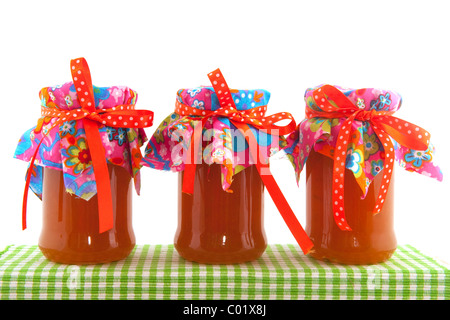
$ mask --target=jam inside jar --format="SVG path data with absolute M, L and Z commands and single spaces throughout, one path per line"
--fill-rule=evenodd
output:
M 203 163 L 196 166 L 193 195 L 182 192 L 183 172 L 179 172 L 178 205 L 178 227 L 176 232 L 174 245 L 179 254 L 187 260 L 210 264 L 230 264 L 251 261 L 259 258 L 265 250 L 267 245 L 263 219 L 264 205 L 264 186 L 256 167 L 253 165 L 243 170 L 234 176 L 231 187 L 232 193 L 224 191 L 221 182 L 221 167 L 218 163 L 210 165 Z
M 45 257 L 55 262 L 69 264 L 88 264 L 105 263 L 120 260 L 127 257 L 135 247 L 135 237 L 132 227 L 132 187 L 131 176 L 124 168 L 108 163 L 113 204 L 114 228 L 99 234 L 98 209 L 97 195 L 86 201 L 66 192 L 64 184 L 62 171 L 44 167 L 43 190 L 42 196 L 43 210 L 43 222 L 41 234 L 39 240 L 39 247 Z
M 308 158 L 306 165 L 306 232 L 314 244 L 314 249 L 309 255 L 317 259 L 330 261 L 335 263 L 350 264 L 374 264 L 388 260 L 396 249 L 397 243 L 394 230 L 394 187 L 393 174 L 382 210 L 376 215 L 372 214 L 381 184 L 382 172 L 377 175 L 372 182 L 365 198 L 361 200 L 362 192 L 351 171 L 346 168 L 345 173 L 344 197 L 345 213 L 347 221 L 352 230 L 347 232 L 339 229 L 333 217 L 332 196 L 333 159 L 312 150 Z

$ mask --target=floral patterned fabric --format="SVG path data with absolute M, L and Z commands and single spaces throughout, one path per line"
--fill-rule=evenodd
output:
M 225 191 L 231 191 L 232 176 L 254 163 L 250 160 L 248 145 L 242 135 L 228 118 L 215 116 L 208 119 L 202 131 L 202 150 L 201 161 L 209 164 L 216 163 L 222 165 L 222 186 Z M 201 117 L 179 114 L 174 112 L 167 116 L 156 130 L 146 146 L 143 161 L 143 165 L 156 169 L 178 172 L 183 171 L 186 160 L 186 151 L 190 145 L 195 126 L 201 121 Z M 215 111 L 221 107 L 213 87 L 198 87 L 178 90 L 177 97 L 178 102 L 197 109 Z M 263 90 L 230 90 L 237 110 L 244 110 L 266 106 L 270 97 L 270 92 Z M 285 138 L 267 134 L 251 126 L 252 131 L 257 140 L 260 156 L 266 159 L 286 146 Z
M 320 118 L 316 117 L 303 120 L 298 126 L 297 130 L 287 138 L 287 146 L 284 151 L 294 166 L 297 182 L 300 178 L 300 174 L 312 148 L 317 152 L 332 158 L 334 157 L 334 149 L 339 131 L 345 119 L 341 118 Z M 384 149 L 377 136 L 367 121 L 357 121 L 353 121 L 352 134 L 348 146 L 345 165 L 347 169 L 352 171 L 364 195 L 366 194 L 370 184 L 378 173 L 384 168 Z M 349 100 L 362 110 L 391 111 L 395 112 L 400 108 L 402 100 L 400 95 L 392 91 L 369 88 L 357 90 L 334 86 L 345 94 Z M 396 159 L 402 168 L 442 180 L 442 171 L 432 162 L 434 149 L 431 143 L 426 151 L 411 150 L 401 145 L 392 139 L 394 144 Z M 306 107 L 317 111 L 323 111 L 312 97 L 313 91 L 322 86 L 306 89 L 305 95 Z
M 20 139 L 13 157 L 29 162 L 39 143 L 45 136 L 36 158 L 35 164 L 32 169 L 30 188 L 40 199 L 42 194 L 42 172 L 44 166 L 58 170 L 62 170 L 66 191 L 88 201 L 97 192 L 93 167 L 82 121 L 73 120 L 64 122 L 62 125 L 51 128 L 57 119 L 43 116 L 39 119 L 37 125 L 24 133 Z M 107 163 L 124 167 L 134 179 L 135 187 L 138 194 L 140 189 L 140 181 L 141 155 L 140 148 L 147 139 L 144 129 L 114 128 L 103 125 L 98 129 L 106 152 Z M 41 106 L 45 108 L 52 108 L 60 110 L 71 110 L 81 108 L 73 82 L 69 82 L 60 86 L 43 88 L 40 92 Z M 108 87 L 97 87 L 93 86 L 96 109 L 107 109 L 124 104 L 135 104 L 137 99 L 137 93 L 129 88 L 120 86 Z

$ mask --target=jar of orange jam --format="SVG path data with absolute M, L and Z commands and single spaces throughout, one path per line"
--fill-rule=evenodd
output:
M 309 255 L 317 259 L 346 264 L 371 264 L 383 262 L 390 258 L 396 249 L 397 243 L 394 228 L 394 184 L 392 180 L 382 209 L 377 215 L 372 213 L 381 185 L 381 176 L 377 176 L 371 184 L 364 199 L 361 199 L 361 190 L 353 176 L 353 172 L 347 169 L 345 171 L 345 185 L 344 189 L 346 219 L 351 227 L 352 231 L 344 231 L 338 228 L 333 216 L 332 195 L 333 159 L 312 150 L 306 163 L 306 223 L 305 230 L 314 244 L 314 248 Z
M 255 260 L 261 256 L 266 249 L 267 243 L 264 227 L 263 215 L 264 211 L 264 187 L 259 174 L 255 166 L 250 166 L 234 176 L 232 187 L 233 193 L 226 192 L 222 189 L 221 180 L 221 169 L 219 164 L 198 164 L 196 169 L 193 194 L 182 193 L 183 172 L 179 173 L 178 202 L 178 226 L 175 237 L 174 245 L 179 254 L 185 259 L 202 263 L 217 264 L 228 264 L 245 262 Z
M 396 117 L 392 115 L 400 108 L 402 100 L 400 95 L 394 91 L 371 88 L 355 89 L 333 86 L 326 84 L 307 89 L 305 93 L 306 109 L 306 118 L 300 123 L 296 132 L 287 138 L 288 144 L 285 150 L 293 164 L 298 182 L 302 170 L 306 165 L 306 232 L 314 244 L 314 249 L 308 254 L 317 259 L 346 264 L 374 264 L 388 260 L 396 250 L 397 241 L 394 229 L 394 167 L 397 161 L 405 170 L 419 172 L 442 181 L 442 172 L 432 161 L 434 148 L 429 141 L 430 134 L 418 126 Z
M 16 149 L 15 158 L 30 162 L 27 175 L 22 216 L 23 220 L 23 228 L 26 228 L 26 201 L 29 188 L 42 200 L 43 210 L 43 223 L 38 245 L 45 257 L 55 262 L 69 264 L 92 264 L 116 261 L 127 257 L 135 246 L 135 237 L 132 226 L 132 193 L 133 185 L 139 193 L 141 160 L 140 148 L 146 140 L 144 128 L 152 125 L 153 112 L 146 110 L 134 110 L 138 93 L 124 86 L 98 87 L 92 85 L 90 72 L 85 58 L 71 59 L 70 69 L 73 81 L 54 87 L 45 87 L 39 92 L 41 103 L 41 117 L 38 121 L 37 125 L 23 134 Z
M 252 261 L 259 258 L 266 249 L 267 243 L 264 227 L 264 191 L 268 191 L 291 231 L 306 251 L 310 249 L 311 244 L 269 171 L 268 158 L 281 150 L 286 142 L 281 132 L 292 132 L 297 126 L 290 113 L 282 112 L 269 116 L 265 116 L 270 95 L 268 91 L 260 89 L 253 90 L 229 89 L 219 69 L 207 74 L 212 85 L 178 90 L 175 105 L 175 111 L 166 117 L 148 142 L 142 164 L 155 169 L 175 171 L 179 173 L 178 192 L 178 227 L 175 235 L 174 246 L 181 257 L 191 261 L 212 264 L 230 264 Z M 281 120 L 290 120 L 287 126 L 274 125 Z
M 43 208 L 43 218 L 42 229 L 39 241 L 39 247 L 45 257 L 56 262 L 68 264 L 85 264 L 102 263 L 120 260 L 128 256 L 135 245 L 135 237 L 132 225 L 132 186 L 130 174 L 123 168 L 109 163 L 108 167 L 109 171 L 114 212 L 113 228 L 99 234 L 98 201 L 97 194 L 87 201 L 65 191 L 62 171 L 44 167 L 42 200 Z

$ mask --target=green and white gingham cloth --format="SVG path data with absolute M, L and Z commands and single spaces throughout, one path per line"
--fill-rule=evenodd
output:
M 262 257 L 254 262 L 232 265 L 208 265 L 189 262 L 180 257 L 172 245 L 137 245 L 129 257 L 123 260 L 106 264 L 77 266 L 53 263 L 43 256 L 37 246 L 20 245 L 7 247 L 0 255 L 0 298 L 6 300 L 26 300 L 30 299 L 51 300 L 60 300 L 79 299 L 83 300 L 142 299 L 200 300 L 219 299 L 264 300 L 311 299 L 345 299 L 349 300 L 366 299 L 450 299 L 450 268 L 425 255 L 410 245 L 400 246 L 388 262 L 375 265 L 359 266 L 348 266 L 321 262 L 304 255 L 297 245 L 285 245 L 269 245 Z

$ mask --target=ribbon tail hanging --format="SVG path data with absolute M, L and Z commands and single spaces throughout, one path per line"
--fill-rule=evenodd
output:
M 185 164 L 183 176 L 182 192 L 189 194 L 193 194 L 196 166 L 198 160 L 197 157 L 199 153 L 199 149 L 202 145 L 202 139 L 203 127 L 205 123 L 207 118 L 205 117 L 195 125 L 187 151 L 186 150 Z
M 44 139 L 42 138 L 38 145 L 37 146 L 33 155 L 30 161 L 30 164 L 26 174 L 26 179 L 24 191 L 23 195 L 22 210 L 22 230 L 25 230 L 27 227 L 27 205 L 28 193 L 31 181 L 32 169 L 33 171 L 34 164 L 37 154 L 38 151 L 41 144 Z
M 232 123 L 241 131 L 248 143 L 250 152 L 250 156 L 254 161 L 262 181 L 283 219 L 302 250 L 304 254 L 308 254 L 314 246 L 312 242 L 301 225 L 292 209 L 283 194 L 270 171 L 269 164 L 261 162 L 257 148 L 258 145 L 255 138 L 248 125 L 234 122 Z M 250 131 L 250 134 L 245 134 L 246 130 Z
M 257 164 L 256 166 L 263 182 L 268 192 L 286 224 L 302 250 L 304 254 L 308 254 L 310 252 L 314 245 L 301 225 L 298 220 L 295 214 L 288 203 L 270 171 L 269 166 L 265 165 Z
M 84 126 L 90 154 L 91 154 L 92 164 L 94 172 L 97 189 L 99 224 L 99 233 L 102 233 L 113 228 L 114 222 L 113 206 L 110 181 L 108 168 L 105 156 L 105 152 L 98 129 L 97 123 L 87 119 L 83 119 Z
M 31 181 L 32 170 L 33 170 L 34 165 L 39 149 L 48 133 L 49 132 L 55 127 L 59 125 L 60 125 L 60 121 L 58 121 L 54 124 L 53 124 L 51 128 L 46 131 L 48 132 L 44 134 L 41 139 L 37 145 L 35 150 L 30 161 L 30 164 L 26 174 L 26 179 L 24 191 L 23 195 L 22 210 L 22 228 L 24 231 L 27 227 L 27 207 L 28 193 Z

